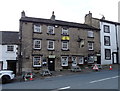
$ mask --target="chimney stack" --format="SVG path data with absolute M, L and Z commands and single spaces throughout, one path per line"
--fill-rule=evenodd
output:
M 54 21 L 55 21 L 55 19 L 54 10 L 52 13 L 51 20 Z
M 24 9 L 21 13 L 21 17 L 25 17 L 25 14 Z
M 91 25 L 92 27 L 92 14 L 89 10 L 89 14 L 86 14 L 85 17 L 85 24 Z

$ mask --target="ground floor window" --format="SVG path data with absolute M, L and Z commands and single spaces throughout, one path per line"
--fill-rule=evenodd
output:
M 89 56 L 88 59 L 88 63 L 94 63 L 94 56 Z
M 109 49 L 105 49 L 105 58 L 106 60 L 110 60 L 111 58 L 111 50 Z
M 77 57 L 73 56 L 72 59 L 72 66 L 76 66 L 77 64 Z
M 34 56 L 33 59 L 33 67 L 41 67 L 41 56 Z
M 61 59 L 61 65 L 64 66 L 68 66 L 68 57 L 66 56 L 62 56 Z
M 84 59 L 81 55 L 79 58 L 78 56 L 78 64 L 84 64 Z

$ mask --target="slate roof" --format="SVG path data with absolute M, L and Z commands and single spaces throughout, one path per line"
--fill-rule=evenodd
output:
M 88 25 L 86 24 L 77 23 L 73 22 L 64 21 L 60 20 L 56 20 L 54 21 L 50 19 L 37 18 L 31 17 L 21 17 L 20 21 L 27 22 L 40 23 L 48 24 L 59 25 L 64 26 L 73 27 L 80 28 L 87 29 L 100 30 L 96 28 Z
M 120 25 L 120 23 L 118 22 L 116 22 L 108 20 L 101 19 L 95 18 L 92 19 L 101 20 L 99 21 L 109 23 L 113 24 Z
M 0 31 L 0 44 L 4 45 L 5 44 L 19 44 L 19 32 L 7 31 Z

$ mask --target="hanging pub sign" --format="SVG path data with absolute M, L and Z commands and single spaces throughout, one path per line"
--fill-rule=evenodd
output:
M 63 35 L 62 40 L 70 40 L 70 37 L 68 36 L 64 36 Z

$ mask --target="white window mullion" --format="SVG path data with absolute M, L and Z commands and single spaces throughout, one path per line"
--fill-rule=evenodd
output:
M 34 49 L 41 49 L 41 40 L 34 40 Z
M 62 56 L 61 59 L 61 66 L 68 66 L 68 57 L 66 56 Z
M 47 49 L 50 50 L 54 50 L 54 41 L 50 40 L 48 42 Z
M 33 59 L 33 67 L 41 67 L 41 62 L 42 64 L 41 60 L 41 56 L 34 56 Z

